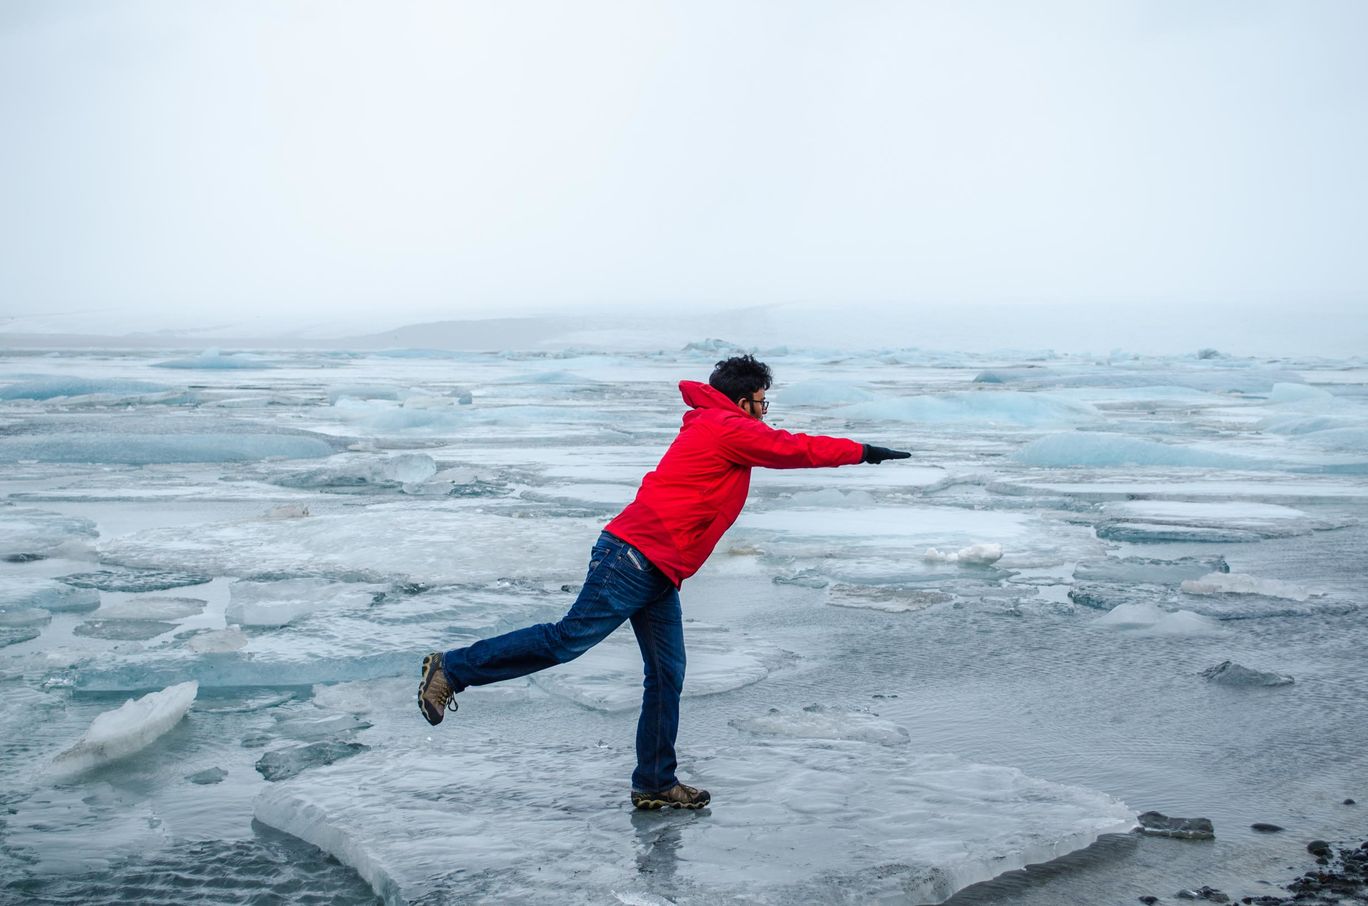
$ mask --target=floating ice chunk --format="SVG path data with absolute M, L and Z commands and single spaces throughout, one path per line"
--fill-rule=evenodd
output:
M 1218 665 L 1203 671 L 1201 675 L 1210 681 L 1224 685 L 1237 686 L 1277 686 L 1294 684 L 1294 680 L 1292 676 L 1253 670 L 1227 660 Z
M 17 382 L 0 389 L 0 400 L 48 400 L 60 398 L 94 395 L 113 397 L 141 397 L 171 392 L 176 389 L 169 386 L 141 381 L 109 379 L 92 379 L 72 377 L 53 377 Z
M 103 713 L 96 717 L 83 737 L 73 746 L 58 755 L 52 763 L 53 770 L 63 774 L 77 773 L 133 754 L 148 746 L 178 723 L 194 702 L 198 689 L 198 683 L 186 682 L 126 702 L 117 709 Z
M 276 714 L 275 734 L 301 741 L 309 741 L 346 735 L 371 727 L 371 723 L 351 714 L 325 714 L 321 716 L 286 712 Z
M 786 406 L 820 406 L 871 401 L 875 399 L 875 395 L 867 389 L 857 384 L 835 380 L 831 381 L 805 381 L 785 386 L 782 390 L 782 400 Z
M 1332 525 L 1313 518 L 1301 510 L 1276 504 L 1236 501 L 1201 501 L 1142 500 L 1107 504 L 1103 509 L 1103 521 L 1097 528 L 1097 536 L 1111 540 L 1160 541 L 1236 542 L 1302 535 Z
M 710 789 L 719 807 L 702 819 L 625 814 L 620 781 L 632 768 L 630 748 L 508 745 L 473 737 L 462 743 L 459 772 L 431 751 L 407 747 L 370 751 L 266 788 L 255 801 L 256 820 L 312 843 L 354 868 L 386 902 L 529 901 L 546 891 L 544 875 L 525 855 L 534 850 L 562 876 L 575 878 L 577 897 L 588 903 L 689 892 L 690 902 L 825 902 L 838 889 L 844 902 L 940 902 L 968 885 L 1087 846 L 1101 834 L 1128 830 L 1136 824 L 1133 810 L 1099 792 L 1037 780 L 1013 769 L 968 763 L 952 756 L 908 753 L 907 749 L 836 741 L 768 740 L 717 750 L 692 750 L 687 778 Z M 557 778 L 557 808 L 538 808 L 534 787 L 542 777 Z
M 1003 552 L 1001 545 L 994 543 L 971 545 L 954 552 L 944 553 L 935 548 L 928 548 L 922 559 L 932 562 L 955 563 L 966 565 L 991 565 L 1002 558 Z
M 202 614 L 208 602 L 199 598 L 176 597 L 142 596 L 104 606 L 93 616 L 102 620 L 177 620 Z
M 196 357 L 170 360 L 154 363 L 154 367 L 174 369 L 195 369 L 218 370 L 254 369 L 274 368 L 273 364 L 257 356 L 243 353 L 222 353 L 218 348 L 209 348 Z
M 192 783 L 199 785 L 210 785 L 219 783 L 228 776 L 228 772 L 222 768 L 216 767 L 212 767 L 201 771 L 187 775 L 185 779 Z
M 1250 457 L 1235 455 L 1196 447 L 1162 443 L 1137 438 L 1127 435 L 1079 431 L 1070 433 L 1048 435 L 1032 441 L 1010 455 L 1012 460 L 1026 465 L 1048 467 L 1106 467 L 1130 465 L 1191 467 L 1196 468 L 1276 468 L 1275 464 Z
M 191 637 L 187 645 L 192 651 L 205 654 L 230 652 L 239 650 L 245 647 L 249 641 L 248 637 L 238 627 L 230 627 L 223 630 L 214 630 L 198 633 Z
M 895 421 L 937 424 L 975 424 L 1038 427 L 1090 423 L 1101 419 L 1100 411 L 1087 403 L 1042 393 L 980 391 L 976 392 L 956 392 L 905 399 L 881 400 L 855 404 L 833 411 L 835 415 L 848 419 L 884 422 Z
M 323 609 L 344 609 L 368 604 L 383 587 L 376 585 L 361 586 L 314 579 L 297 579 L 273 582 L 234 581 L 230 587 L 230 601 L 225 612 L 225 618 L 230 622 L 246 626 L 282 626 L 299 618 Z
M 910 587 L 898 585 L 862 585 L 847 583 L 831 585 L 826 603 L 832 606 L 900 613 L 921 611 L 953 601 L 955 596 L 933 588 Z
M 266 752 L 257 762 L 255 767 L 265 780 L 274 782 L 289 779 L 311 768 L 329 764 L 354 756 L 366 750 L 368 746 L 360 743 L 328 740 Z
M 39 608 L 9 609 L 0 606 L 0 628 L 42 627 L 51 622 L 51 612 L 45 609 Z
M 74 574 L 63 576 L 60 580 L 69 586 L 82 589 L 95 589 L 108 592 L 151 592 L 204 584 L 212 581 L 209 577 L 201 574 L 182 572 L 170 569 L 109 567 L 95 572 Z M 178 534 L 183 535 L 183 530 L 178 530 Z
M 53 612 L 82 612 L 95 610 L 100 604 L 100 594 L 94 589 L 74 587 L 57 580 L 0 575 L 0 608 L 11 610 L 38 608 Z
M 100 638 L 109 640 L 142 641 L 156 637 L 177 628 L 177 624 L 153 620 L 117 619 L 119 620 L 87 620 L 73 627 L 73 634 L 82 637 Z
M 641 701 L 642 658 L 632 632 L 625 626 L 577 660 L 535 674 L 532 681 L 543 689 L 590 709 L 613 712 L 639 708 Z M 779 651 L 765 646 L 752 645 L 723 631 L 688 623 L 685 628 L 688 653 L 688 680 L 682 693 L 686 698 L 716 694 L 744 687 L 763 680 L 769 673 L 768 662 L 778 658 Z
M 1188 579 L 1196 579 L 1214 573 L 1229 573 L 1229 567 L 1224 558 L 1181 558 L 1170 560 L 1130 557 L 1123 558 L 1109 557 L 1104 559 L 1080 561 L 1076 564 L 1073 575 L 1075 581 L 1092 581 L 1165 585 L 1176 583 Z
M 1170 635 L 1181 636 L 1214 634 L 1222 631 L 1216 620 L 1188 611 L 1182 610 L 1170 612 L 1148 601 L 1119 604 L 1107 614 L 1096 619 L 1093 624 L 1138 632 L 1145 635 Z
M 1290 583 L 1243 574 L 1227 573 L 1211 573 L 1198 579 L 1184 580 L 1181 584 L 1181 590 L 1186 593 L 1203 595 L 1228 594 L 1256 595 L 1300 601 L 1307 601 L 1314 593 L 1307 589 Z
M 789 711 L 772 708 L 763 716 L 729 721 L 730 726 L 756 735 L 811 739 L 847 740 L 867 742 L 888 746 L 903 745 L 909 742 L 910 736 L 905 728 L 867 712 L 828 707 L 814 703 L 798 711 Z
M 0 560 L 14 561 L 40 559 L 62 552 L 75 552 L 88 549 L 88 541 L 99 536 L 94 523 L 88 519 L 69 516 L 36 508 L 0 505 Z

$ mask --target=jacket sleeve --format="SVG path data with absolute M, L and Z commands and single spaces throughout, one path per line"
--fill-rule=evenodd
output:
M 768 427 L 757 419 L 728 419 L 717 427 L 719 450 L 726 459 L 741 465 L 783 469 L 838 466 L 860 463 L 863 458 L 863 444 L 852 440 L 819 435 L 792 433 Z

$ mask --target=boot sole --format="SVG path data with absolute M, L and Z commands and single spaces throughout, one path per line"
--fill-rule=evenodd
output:
M 701 809 L 709 804 L 708 802 L 684 803 L 671 800 L 643 800 L 633 800 L 634 807 L 641 810 L 657 810 L 664 807 L 668 807 L 677 809 L 681 808 L 693 810 Z
M 458 703 L 452 698 L 449 703 L 442 711 L 438 711 L 428 702 L 425 696 L 433 680 L 437 675 L 437 671 L 441 669 L 441 660 L 442 656 L 438 653 L 430 653 L 424 657 L 422 663 L 423 675 L 418 692 L 418 703 L 421 714 L 429 724 L 435 726 L 441 723 L 444 718 L 446 710 L 455 711 L 458 707 Z

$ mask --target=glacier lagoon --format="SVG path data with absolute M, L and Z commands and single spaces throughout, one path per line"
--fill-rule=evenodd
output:
M 748 509 L 683 595 L 690 659 L 680 739 L 681 777 L 709 788 L 714 804 L 702 813 L 634 814 L 626 801 L 641 664 L 625 630 L 578 661 L 515 683 L 469 690 L 448 722 L 428 728 L 412 701 L 422 654 L 560 614 L 572 601 L 598 528 L 628 500 L 678 428 L 678 379 L 705 379 L 718 350 L 703 345 L 653 353 L 54 351 L 0 356 L 0 900 L 16 902 L 384 902 L 1096 904 L 1209 884 L 1235 896 L 1271 894 L 1305 867 L 1307 839 L 1363 839 L 1367 804 L 1368 622 L 1361 582 L 1368 573 L 1368 362 L 1169 357 L 761 350 L 776 373 L 771 424 L 911 449 L 910 462 L 754 475 Z M 1136 836 L 1136 814 L 1149 810 L 1213 819 L 1217 839 L 1202 843 Z M 1274 686 L 1215 683 L 1202 674 L 1226 662 L 1294 681 Z

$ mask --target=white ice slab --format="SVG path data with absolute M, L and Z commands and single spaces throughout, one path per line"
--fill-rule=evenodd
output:
M 869 712 L 812 704 L 799 710 L 770 708 L 766 714 L 729 721 L 731 727 L 760 736 L 803 739 L 860 741 L 884 745 L 906 745 L 911 739 L 905 728 Z
M 88 548 L 89 541 L 98 535 L 94 522 L 88 519 L 69 516 L 36 508 L 7 505 L 0 505 L 0 559 L 11 557 L 34 556 L 42 557 L 55 555 L 59 552 L 74 553 Z
M 454 750 L 436 742 L 428 751 L 404 745 L 367 753 L 271 786 L 256 801 L 255 818 L 318 846 L 357 870 L 387 902 L 669 902 L 679 904 L 828 902 L 839 892 L 843 902 L 940 902 L 967 885 L 1086 846 L 1100 835 L 1134 826 L 1133 811 L 1105 794 L 1030 778 L 1016 770 L 859 742 L 767 741 L 688 753 L 684 777 L 710 790 L 714 805 L 701 813 L 636 813 L 629 807 L 625 782 L 633 762 L 628 748 L 511 746 L 467 738 Z
M 144 749 L 178 723 L 194 702 L 198 689 L 198 683 L 186 682 L 126 702 L 120 707 L 97 716 L 81 739 L 54 759 L 52 765 L 54 772 L 61 774 L 73 774 L 126 757 Z

